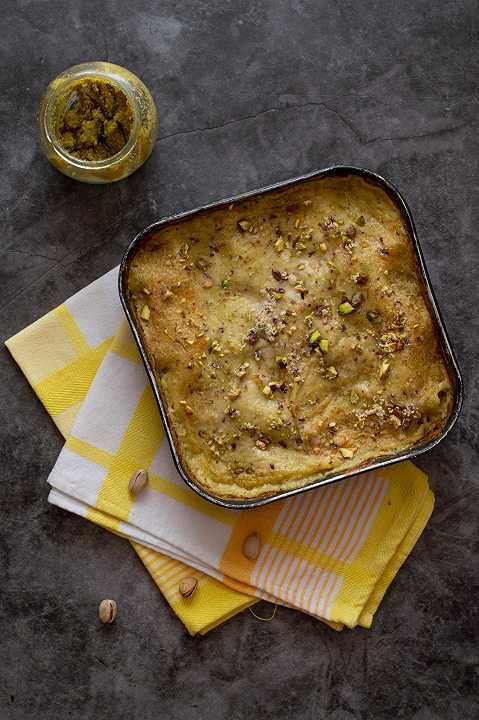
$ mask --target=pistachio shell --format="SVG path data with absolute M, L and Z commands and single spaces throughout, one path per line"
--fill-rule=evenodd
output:
M 139 469 L 132 475 L 128 484 L 128 489 L 131 494 L 135 495 L 139 493 L 146 485 L 148 481 L 148 472 L 144 469 Z
M 182 596 L 186 598 L 190 597 L 193 594 L 197 587 L 198 582 L 196 578 L 192 577 L 187 577 L 182 580 L 179 585 L 179 591 Z
M 253 532 L 244 541 L 242 550 L 243 554 L 247 559 L 252 560 L 256 560 L 259 554 L 261 545 L 260 540 L 259 534 L 257 532 Z
M 118 610 L 117 604 L 114 600 L 110 599 L 103 599 L 100 604 L 98 610 L 99 618 L 103 624 L 108 624 L 113 622 L 116 618 Z

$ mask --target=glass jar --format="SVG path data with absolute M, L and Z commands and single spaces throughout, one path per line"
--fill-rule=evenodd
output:
M 120 180 L 130 175 L 142 165 L 152 152 L 157 132 L 157 114 L 155 104 L 149 91 L 138 77 L 123 67 L 106 62 L 90 62 L 71 67 L 60 74 L 50 83 L 41 101 L 38 117 L 39 137 L 41 147 L 48 160 L 59 170 L 66 175 L 80 181 L 90 183 L 107 183 Z M 123 93 L 131 112 L 131 128 L 129 136 L 119 151 L 107 158 L 91 160 L 82 159 L 70 153 L 60 141 L 58 130 L 58 122 L 74 104 L 76 91 L 79 81 L 102 80 Z

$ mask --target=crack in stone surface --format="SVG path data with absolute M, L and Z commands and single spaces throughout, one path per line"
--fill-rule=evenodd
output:
M 200 127 L 182 131 L 178 131 L 164 136 L 160 136 L 158 140 L 166 140 L 178 136 L 191 134 L 200 132 L 217 130 L 232 125 L 241 123 L 245 121 L 255 119 L 260 116 L 292 109 L 303 109 L 309 107 L 327 107 L 323 102 L 314 102 L 312 101 L 304 104 L 291 104 L 283 106 L 267 108 L 256 113 L 239 117 L 240 118 L 234 118 L 223 123 L 216 125 Z
M 21 254 L 30 257 L 35 258 L 39 258 L 54 262 L 56 261 L 56 258 L 38 253 L 34 253 L 18 249 L 8 249 L 4 252 L 7 254 L 13 253 L 17 254 Z
M 91 252 L 99 248 L 104 244 L 103 238 L 101 241 L 87 248 L 82 248 L 72 256 L 70 252 L 63 255 L 59 260 L 55 261 L 42 273 L 26 285 L 21 288 L 12 297 L 8 298 L 4 304 L 0 304 L 0 313 L 5 310 L 26 291 L 48 275 L 59 266 L 66 268 L 75 263 L 80 261 Z
M 362 145 L 368 145 L 379 142 L 394 141 L 412 140 L 430 137 L 456 131 L 474 124 L 473 119 L 467 122 L 462 124 L 421 133 L 409 135 L 378 137 L 368 139 L 363 137 L 359 130 L 341 113 L 336 109 L 323 101 L 308 101 L 310 102 L 299 104 L 291 104 L 283 106 L 267 108 L 256 113 L 235 118 L 219 124 L 215 125 L 200 127 L 171 133 L 158 138 L 159 141 L 165 140 L 180 136 L 210 131 L 218 130 L 231 125 L 238 124 L 249 120 L 253 120 L 261 116 L 277 112 L 289 110 L 299 110 L 311 107 L 321 107 L 337 116 L 344 126 L 347 127 Z
M 61 259 L 52 265 L 44 272 L 38 276 L 33 280 L 25 286 L 24 286 L 4 303 L 0 305 L 0 311 L 4 311 L 17 299 L 27 290 L 36 284 L 46 276 L 54 269 L 61 264 Z

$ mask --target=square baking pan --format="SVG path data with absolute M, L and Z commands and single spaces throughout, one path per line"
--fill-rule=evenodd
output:
M 431 449 L 444 439 L 454 425 L 459 415 L 463 399 L 463 386 L 460 371 L 439 310 L 429 278 L 410 209 L 401 194 L 390 182 L 373 172 L 353 166 L 333 166 L 321 170 L 232 197 L 186 212 L 166 217 L 150 225 L 136 235 L 125 252 L 119 268 L 119 292 L 122 304 L 142 359 L 154 393 L 177 470 L 184 481 L 191 489 L 205 499 L 225 508 L 238 509 L 254 508 L 366 472 L 379 469 L 404 460 L 412 460 Z M 428 306 L 443 353 L 452 387 L 453 399 L 451 412 L 441 432 L 437 435 L 398 453 L 386 456 L 341 473 L 333 472 L 316 477 L 305 485 L 298 488 L 261 497 L 242 500 L 215 496 L 197 484 L 188 474 L 183 467 L 164 402 L 151 364 L 128 300 L 128 284 L 127 279 L 130 263 L 140 245 L 164 226 L 175 224 L 196 215 L 227 207 L 232 203 L 244 200 L 324 176 L 341 176 L 356 175 L 382 188 L 391 198 L 400 211 L 410 236 L 415 252 L 418 267 L 424 287 Z

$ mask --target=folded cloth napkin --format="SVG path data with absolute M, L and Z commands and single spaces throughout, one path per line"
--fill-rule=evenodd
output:
M 173 464 L 153 395 L 117 298 L 115 269 L 6 342 L 8 347 L 67 441 L 49 478 L 52 488 L 49 501 L 129 538 L 167 600 L 191 633 L 205 632 L 261 598 L 306 611 L 339 629 L 344 625 L 369 627 L 384 593 L 420 535 L 432 511 L 434 500 L 425 475 L 409 462 L 363 475 L 258 509 L 240 512 L 222 509 L 201 499 L 183 483 Z M 126 489 L 131 474 L 140 467 L 149 469 L 149 485 L 134 498 Z M 245 540 L 253 531 L 259 534 L 262 547 L 256 560 L 248 560 L 241 551 Z M 192 574 L 199 579 L 198 590 L 186 601 L 177 590 L 181 579 Z
M 63 436 L 68 438 L 77 415 L 100 365 L 111 345 L 124 317 L 117 295 L 117 268 L 87 287 L 58 307 L 7 341 L 7 346 Z M 258 600 L 227 587 L 213 578 L 194 572 L 199 581 L 198 591 L 186 602 L 177 591 L 178 583 L 181 578 L 192 574 L 192 570 L 179 561 L 171 559 L 132 540 L 133 546 L 160 590 L 191 634 L 206 632 Z M 60 492 L 52 491 L 49 498 L 51 502 L 86 517 L 118 534 L 115 520 L 103 512 L 94 514 L 94 509 Z

